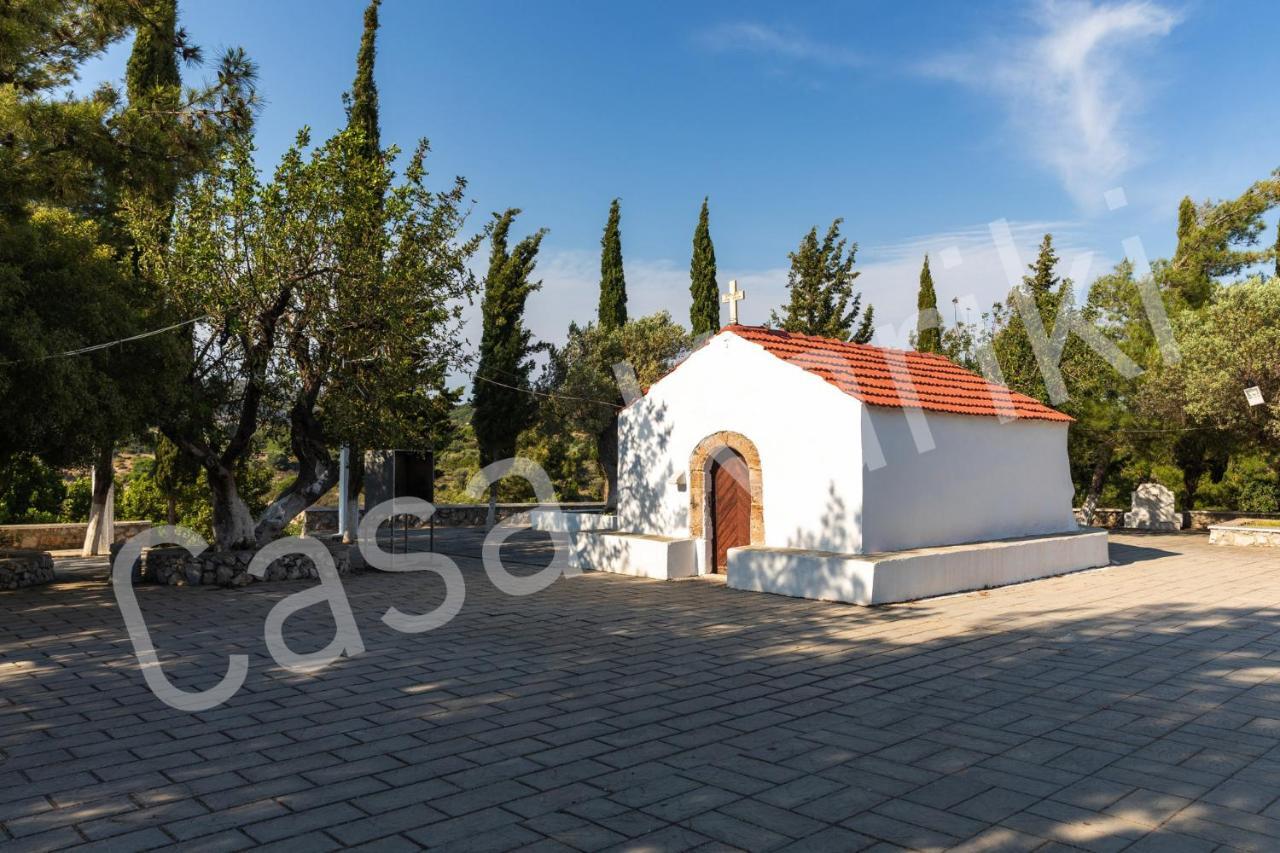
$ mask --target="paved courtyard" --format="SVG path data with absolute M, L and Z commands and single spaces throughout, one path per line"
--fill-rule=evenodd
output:
M 1117 536 L 1113 538 L 1112 568 L 980 593 L 872 609 L 730 591 L 714 580 L 659 582 L 596 574 L 562 580 L 536 595 L 514 599 L 495 590 L 475 557 L 458 557 L 467 581 L 465 609 L 445 628 L 415 636 L 396 633 L 380 621 L 388 606 L 424 611 L 442 598 L 442 584 L 431 575 L 364 573 L 344 580 L 368 651 L 314 675 L 293 674 L 272 662 L 263 642 L 264 619 L 274 603 L 308 583 L 263 584 L 244 591 L 139 587 L 140 600 L 171 678 L 188 690 L 216 684 L 233 652 L 250 655 L 250 675 L 232 702 L 201 714 L 173 711 L 148 692 L 100 563 L 63 562 L 61 584 L 0 595 L 0 842 L 5 850 L 68 848 L 226 850 L 271 845 L 309 851 L 364 845 L 384 850 L 821 850 L 897 849 L 1275 850 L 1280 843 L 1280 557 L 1264 551 L 1212 548 L 1201 535 Z M 323 604 L 292 617 L 286 630 L 295 651 L 316 650 L 330 641 L 334 624 Z M 442 548 L 478 555 L 475 534 L 442 532 Z M 514 559 L 536 562 L 545 550 L 528 535 L 510 549 Z

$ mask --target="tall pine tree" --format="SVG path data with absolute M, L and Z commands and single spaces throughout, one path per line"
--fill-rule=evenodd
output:
M 606 226 L 602 237 L 601 274 L 598 313 L 600 327 L 607 330 L 622 327 L 627 321 L 627 299 L 620 233 L 620 202 L 616 198 L 612 201 Z
M 692 302 L 690 312 L 691 328 L 694 335 L 714 333 L 720 329 L 720 299 L 714 247 L 709 228 L 708 198 L 704 198 L 693 240 L 693 250 L 691 262 L 691 288 Z
M 1016 391 L 1026 394 L 1046 403 L 1052 403 L 1022 314 L 1018 307 L 1017 296 L 1022 295 L 1031 299 L 1040 317 L 1045 334 L 1052 335 L 1057 319 L 1058 310 L 1063 301 L 1072 299 L 1072 282 L 1057 275 L 1058 257 L 1054 249 L 1051 234 L 1044 234 L 1035 262 L 1028 266 L 1028 272 L 1010 295 L 1008 301 L 1008 313 L 999 320 L 1003 323 L 992 342 L 1006 385 Z
M 869 342 L 873 335 L 873 309 L 869 306 L 864 315 L 861 309 L 862 295 L 854 290 L 854 282 L 860 273 L 853 270 L 857 248 L 857 243 L 848 243 L 840 234 L 842 219 L 836 218 L 820 243 L 816 226 L 804 237 L 796 251 L 789 254 L 791 264 L 787 284 L 789 299 L 781 314 L 773 311 L 771 323 L 789 331 L 863 343 Z
M 541 286 L 530 279 L 545 229 L 526 237 L 509 250 L 508 239 L 511 225 L 520 210 L 511 208 L 497 218 L 491 236 L 492 252 L 482 300 L 482 332 L 479 362 L 474 382 L 472 424 L 479 447 L 481 466 L 515 456 L 519 434 L 533 424 L 537 411 L 531 390 L 532 337 L 523 320 L 527 296 Z M 490 485 L 487 523 L 491 526 L 496 522 L 497 481 Z
M 918 310 L 916 350 L 921 352 L 942 353 L 942 319 L 938 311 L 936 293 L 931 274 L 928 255 L 926 254 L 921 271 L 917 304 Z
M 1024 285 L 1035 300 L 1037 306 L 1048 321 L 1056 312 L 1061 280 L 1056 274 L 1056 269 L 1059 259 L 1053 247 L 1052 234 L 1045 234 L 1040 245 L 1036 261 L 1029 267 L 1030 274 L 1023 277 Z

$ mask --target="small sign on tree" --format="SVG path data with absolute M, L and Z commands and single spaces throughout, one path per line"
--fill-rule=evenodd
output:
M 1256 386 L 1252 386 L 1245 389 L 1244 393 L 1250 406 L 1259 406 L 1264 404 L 1264 398 L 1260 387 Z

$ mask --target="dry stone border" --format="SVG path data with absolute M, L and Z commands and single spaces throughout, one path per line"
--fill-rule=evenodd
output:
M 51 555 L 45 551 L 21 549 L 0 549 L 0 590 L 10 590 L 52 583 L 55 579 L 54 563 Z
M 148 582 L 171 586 L 201 586 L 244 587 L 256 582 L 313 579 L 318 578 L 317 568 L 308 556 L 288 553 L 269 565 L 262 580 L 249 574 L 248 568 L 256 552 L 251 550 L 223 551 L 207 550 L 194 557 L 184 547 L 170 546 L 144 549 L 136 575 Z M 354 547 L 335 542 L 325 542 L 340 576 L 352 572 L 353 555 L 357 570 L 364 564 Z

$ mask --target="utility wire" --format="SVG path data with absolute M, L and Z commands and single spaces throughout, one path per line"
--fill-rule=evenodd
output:
M 475 379 L 501 387 L 533 395 L 554 399 L 563 399 L 591 403 L 619 410 L 623 407 L 611 402 L 590 398 L 544 392 L 503 383 L 476 373 L 467 373 Z
M 8 366 L 27 363 L 37 363 L 59 358 L 72 357 L 103 350 L 118 345 L 151 337 L 171 331 L 208 319 L 207 314 L 198 317 L 162 328 L 107 342 L 58 353 L 51 354 L 29 359 L 22 359 L 0 362 L 0 366 Z
M 34 358 L 0 362 L 0 367 L 26 363 L 37 363 L 59 358 L 72 357 L 103 350 L 115 346 L 162 334 L 208 319 L 207 314 L 192 319 L 154 330 L 127 337 L 63 352 L 50 354 Z M 615 403 L 591 398 L 545 392 L 504 383 L 477 373 L 463 371 L 475 379 L 504 388 L 551 399 L 560 399 L 591 403 L 615 409 L 624 408 Z

